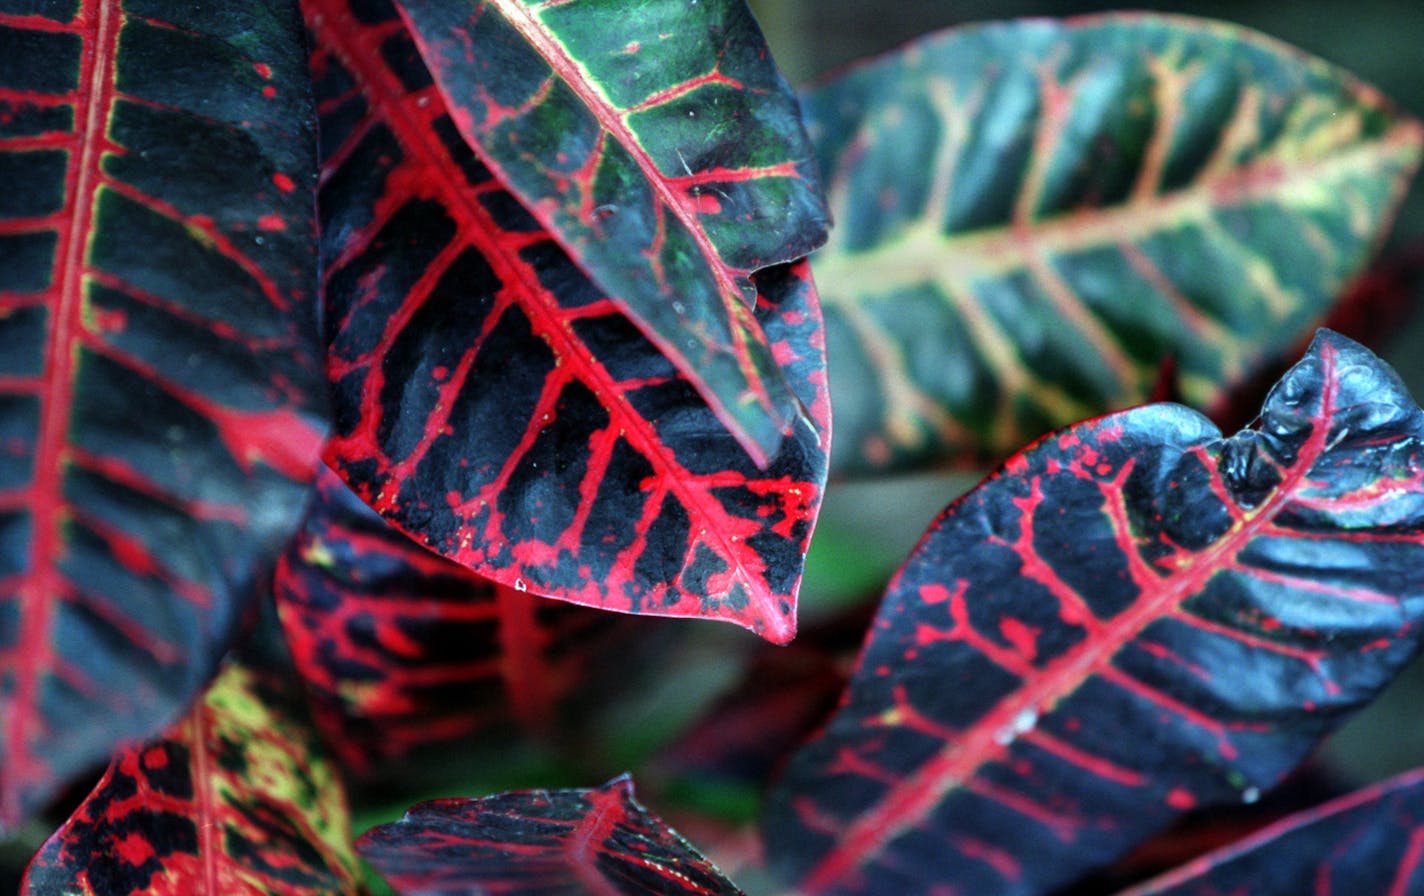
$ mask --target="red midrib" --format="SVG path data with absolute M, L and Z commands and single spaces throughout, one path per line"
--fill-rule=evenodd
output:
M 406 91 L 380 62 L 379 48 L 351 38 L 358 33 L 381 34 L 378 29 L 344 28 L 340 23 L 347 20 L 341 3 L 312 0 L 312 6 L 324 8 L 325 22 L 312 28 L 322 35 L 321 45 L 339 52 L 341 61 L 357 74 L 368 89 L 379 93 L 371 98 L 377 113 L 395 132 L 403 148 L 419 156 L 425 168 L 440 174 L 439 195 L 462 228 L 456 242 L 468 242 L 467 227 L 493 235 L 479 245 L 491 253 L 490 261 L 503 282 L 514 280 L 524 283 L 531 295 L 544 296 L 548 293 L 528 265 L 503 243 L 499 227 L 474 197 L 460 173 L 448 164 L 445 150 L 426 122 L 406 109 Z M 622 394 L 621 383 L 596 362 L 562 321 L 550 322 L 548 317 L 563 313 L 561 308 L 530 308 L 525 306 L 532 327 L 566 364 L 578 369 L 580 382 L 598 384 L 600 394 Z M 788 642 L 795 633 L 795 621 L 780 614 L 777 598 L 756 572 L 745 569 L 740 542 L 731 542 L 715 527 L 708 527 L 722 557 L 735 567 L 735 578 L 746 586 L 751 606 L 757 607 L 757 620 L 765 624 L 765 636 L 777 643 Z M 622 435 L 663 474 L 681 469 L 675 458 L 663 444 L 648 420 L 632 410 L 625 400 L 605 403 L 610 419 L 619 421 Z M 697 510 L 705 520 L 718 517 L 716 502 L 703 489 L 690 489 L 676 472 L 660 477 L 686 508 Z M 492 312 L 482 337 L 495 325 L 497 314 Z M 408 458 L 403 464 L 413 469 L 414 461 Z
M 1236 553 L 1279 511 L 1325 448 L 1334 407 L 1334 351 L 1326 345 L 1320 357 L 1323 369 L 1322 424 L 1315 427 L 1292 467 L 1266 505 L 1239 528 L 1205 551 L 1191 566 L 1167 578 L 1154 594 L 1144 596 L 1104 627 L 1099 637 L 1087 639 L 1083 646 L 1052 662 L 917 770 L 892 788 L 882 800 L 850 824 L 833 849 L 805 874 L 797 893 L 814 894 L 838 883 L 867 862 L 898 835 L 922 821 L 953 790 L 972 778 L 985 763 L 1001 757 L 1011 747 L 996 740 L 1027 709 L 1039 714 L 1076 690 L 1144 629 L 1197 590 L 1218 570 L 1217 559 Z
M 81 61 L 76 120 L 81 129 L 66 178 L 68 226 L 60 232 L 57 248 L 59 291 L 53 296 L 43 378 L 44 398 L 35 451 L 35 471 L 32 489 L 33 531 L 28 569 L 20 585 L 20 624 L 13 704 L 4 712 L 5 746 L 0 797 L 0 822 L 11 825 L 23 816 L 19 788 L 32 787 L 47 777 L 43 761 L 32 755 L 27 736 L 40 720 L 37 711 L 39 678 L 54 662 L 51 634 L 55 604 L 60 598 L 64 580 L 56 565 L 64 546 L 60 531 L 67 515 L 62 511 L 63 468 L 69 453 L 68 435 L 77 347 L 81 333 L 86 249 L 101 175 L 99 167 L 109 109 L 114 100 L 113 77 L 120 15 L 118 2 L 86 0 L 77 20 L 86 30 Z
M 592 808 L 579 822 L 567 842 L 566 850 L 570 870 L 590 896 L 617 896 L 621 892 L 598 871 L 597 859 L 623 811 L 619 796 L 627 785 L 626 781 L 604 789 L 590 791 L 588 795 Z

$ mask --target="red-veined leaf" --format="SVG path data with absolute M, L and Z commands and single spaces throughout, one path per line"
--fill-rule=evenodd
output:
M 321 199 L 326 302 L 337 427 L 326 457 L 360 495 L 401 530 L 483 576 L 524 591 L 623 612 L 720 618 L 748 627 L 779 643 L 791 638 L 804 549 L 821 499 L 829 419 L 819 312 L 805 262 L 759 271 L 757 315 L 778 359 L 816 423 L 800 422 L 760 471 L 693 388 L 479 163 L 458 135 L 395 14 L 367 2 L 359 18 L 336 0 L 307 4 L 318 48 L 315 62 L 326 158 Z
M 1424 893 L 1424 772 L 1416 770 L 1284 819 L 1239 842 L 1206 855 L 1174 871 L 1124 892 L 1121 896 L 1219 896 L 1247 892 L 1255 896 L 1296 896 L 1302 894 L 1362 893 L 1397 896 Z
M 69 778 L 107 759 L 116 743 L 150 737 L 176 717 L 208 680 L 254 587 L 299 519 L 325 424 L 319 418 L 326 389 L 314 349 L 314 122 L 297 10 L 289 2 L 184 5 L 88 0 L 75 4 L 0 4 L 0 182 L 0 578 L 0 828 L 32 813 Z
M 950 878 L 967 892 L 1039 894 L 1111 859 L 1191 807 L 1253 801 L 1284 774 L 1328 731 L 1377 692 L 1418 648 L 1424 600 L 1424 415 L 1383 361 L 1345 338 L 1324 330 L 1267 399 L 1256 428 L 1226 438 L 1197 413 L 1174 405 L 1147 406 L 1069 427 L 1012 458 L 999 473 L 953 504 L 931 528 L 888 590 L 841 707 L 824 732 L 794 759 L 771 805 L 765 829 L 773 862 L 803 893 L 913 892 Z
M 806 113 L 839 227 L 813 261 L 824 298 L 840 435 L 833 465 L 837 473 L 997 459 L 1051 428 L 1146 400 L 1164 357 L 1174 358 L 1186 402 L 1208 411 L 1229 398 L 1234 388 L 1294 353 L 1367 260 L 1419 160 L 1422 127 L 1390 107 L 1373 89 L 1321 61 L 1244 29 L 1187 18 L 1129 14 L 1059 22 L 1036 20 L 968 27 L 925 38 L 806 94 Z
M 757 292 L 751 272 L 801 257 L 824 241 L 828 220 L 796 97 L 777 70 L 744 0 L 652 0 L 630 8 L 618 3 L 439 2 L 407 0 L 401 4 L 460 131 L 488 165 L 589 275 L 673 361 L 760 464 L 773 454 L 803 411 L 794 375 L 783 378 L 755 312 Z
M 78 896 L 167 896 L 292 896 L 355 893 L 357 869 L 344 794 L 332 767 L 322 758 L 316 735 L 305 722 L 298 699 L 282 676 L 231 662 L 214 682 L 199 705 L 161 739 L 124 752 L 116 758 L 94 790 L 63 827 L 50 838 L 29 866 L 23 892 L 37 896 L 60 893 Z
M 432 553 L 390 527 L 347 488 L 333 472 L 325 471 L 318 480 L 318 495 L 305 524 L 277 567 L 278 609 L 298 673 L 312 695 L 315 720 L 345 766 L 363 777 L 378 775 L 399 762 L 412 762 L 428 746 L 464 740 L 478 733 L 541 732 L 559 718 L 558 708 L 588 681 L 600 660 L 616 663 L 615 650 L 626 650 L 627 618 L 539 598 L 488 582 Z
M 511 792 L 479 799 L 441 799 L 415 805 L 400 821 L 373 829 L 359 840 L 356 848 L 400 894 L 464 894 L 585 893 L 600 896 L 672 896 L 676 894 L 730 896 L 741 892 L 667 825 L 636 802 L 630 778 L 624 775 L 597 789 Z

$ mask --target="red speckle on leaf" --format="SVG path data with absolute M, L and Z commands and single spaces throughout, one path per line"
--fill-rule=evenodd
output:
M 272 176 L 272 180 L 278 189 L 285 193 L 292 192 L 295 188 L 295 183 L 288 175 L 279 172 Z
M 278 214 L 268 214 L 261 217 L 258 221 L 258 228 L 264 231 L 280 231 L 286 229 L 286 223 Z
M 169 760 L 167 752 L 163 748 L 158 746 L 154 746 L 145 751 L 142 756 L 142 764 L 144 768 L 151 771 L 163 769 L 167 766 Z
M 114 845 L 114 852 L 127 864 L 131 866 L 141 866 L 155 856 L 155 852 L 151 844 L 141 835 L 134 832 L 130 832 Z
M 722 212 L 722 204 L 716 195 L 708 192 L 691 194 L 695 210 L 699 215 L 714 215 Z
M 271 67 L 265 63 L 254 63 L 253 69 L 264 79 L 270 79 L 273 74 Z
M 925 603 L 930 604 L 944 603 L 950 599 L 951 595 L 948 589 L 944 586 L 937 583 L 921 586 L 919 590 L 919 596 Z
M 431 372 L 432 377 L 438 380 L 445 380 L 449 375 L 449 369 L 443 365 L 436 365 Z
M 1185 811 L 1192 808 L 1196 805 L 1196 801 L 1192 794 L 1184 789 L 1180 788 L 1174 788 L 1165 796 L 1165 801 L 1169 807 L 1181 811 Z
M 94 324 L 100 332 L 111 333 L 123 331 L 127 324 L 127 315 L 123 310 L 95 308 L 92 312 Z
M 277 94 L 276 86 L 268 85 L 261 90 L 263 96 L 267 98 L 275 98 Z

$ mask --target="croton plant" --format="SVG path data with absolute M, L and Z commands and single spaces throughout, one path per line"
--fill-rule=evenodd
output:
M 1172 16 L 1110 15 L 965 27 L 926 38 L 797 95 L 777 69 L 743 0 L 0 0 L 0 831 L 35 852 L 20 884 L 30 894 L 755 893 L 1089 894 L 1424 893 L 1424 771 L 1345 793 L 1318 773 L 1292 773 L 1344 719 L 1375 697 L 1424 639 L 1424 416 L 1396 374 L 1330 322 L 1366 271 L 1421 153 L 1424 130 L 1370 88 L 1322 61 L 1236 27 Z M 616 691 L 676 681 L 691 623 L 646 617 L 725 620 L 780 646 L 793 640 L 804 560 L 828 479 L 999 465 L 932 524 L 874 607 L 822 619 L 791 646 L 727 651 L 722 692 L 686 700 L 681 728 L 623 715 L 624 727 L 652 726 L 645 750 L 607 756 L 576 717 Z M 490 755 L 542 750 L 561 759 L 545 789 L 461 791 Z M 1225 436 L 1213 421 L 1245 400 L 1261 406 L 1249 427 Z M 422 803 L 390 782 L 426 771 Z

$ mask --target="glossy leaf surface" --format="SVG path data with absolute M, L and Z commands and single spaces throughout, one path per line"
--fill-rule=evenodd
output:
M 806 110 L 838 226 L 813 262 L 825 301 L 839 433 L 834 468 L 846 474 L 915 466 L 995 462 L 1048 429 L 1146 400 L 1164 359 L 1174 359 L 1185 402 L 1207 411 L 1230 399 L 1233 389 L 1295 352 L 1368 258 L 1419 160 L 1422 128 L 1394 111 L 1374 90 L 1322 62 L 1244 29 L 1180 17 L 1118 15 L 1061 22 L 1034 20 L 969 27 L 926 38 L 806 94 Z
M 415 805 L 400 821 L 373 829 L 358 841 L 358 850 L 400 894 L 469 894 L 577 893 L 670 896 L 677 894 L 733 895 L 740 892 L 676 833 L 634 800 L 631 779 L 624 775 L 597 789 L 512 792 L 479 799 L 441 799 Z
M 599 662 L 617 663 L 614 652 L 625 642 L 626 618 L 544 599 L 489 582 L 432 553 L 390 527 L 328 470 L 319 479 L 317 500 L 277 569 L 278 608 L 297 670 L 312 697 L 315 720 L 345 767 L 363 776 L 376 775 L 396 763 L 413 761 L 428 746 L 462 740 L 478 733 L 539 732 L 556 721 L 561 704 L 597 672 Z
M 784 433 L 804 414 L 794 374 L 782 377 L 756 309 L 755 270 L 800 258 L 824 241 L 828 219 L 796 98 L 771 61 L 770 52 L 743 0 L 652 0 L 631 10 L 622 3 L 448 2 L 409 0 L 402 4 L 458 127 L 479 155 L 601 288 L 617 301 L 700 392 L 759 462 L 776 453 Z
M 1293 896 L 1304 893 L 1372 893 L 1407 896 L 1424 892 L 1424 772 L 1414 771 L 1287 818 L 1242 841 L 1206 855 L 1177 870 L 1124 892 L 1121 896 L 1222 896 L 1234 893 L 1249 893 L 1253 896 Z
M 297 10 L 282 0 L 171 5 L 88 0 L 68 4 L 0 3 L 0 404 L 0 828 L 29 815 L 72 776 L 106 760 L 116 744 L 152 736 L 175 719 L 210 677 L 258 577 L 297 524 L 322 437 L 323 383 L 314 339 L 314 122 Z
M 779 642 L 791 638 L 804 549 L 822 496 L 829 418 L 819 311 L 805 261 L 758 273 L 758 321 L 816 424 L 803 421 L 786 437 L 765 470 L 758 469 L 685 378 L 623 315 L 475 158 L 457 132 L 397 18 L 367 2 L 359 19 L 334 0 L 307 6 L 318 46 L 316 66 L 326 159 L 321 199 L 330 375 L 335 385 L 337 431 L 326 456 L 354 490 L 391 522 L 433 549 L 488 578 L 520 590 L 611 610 L 731 620 Z
M 49 839 L 30 865 L 23 892 L 37 896 L 62 893 L 78 896 L 161 896 L 298 896 L 355 892 L 357 873 L 344 793 L 331 767 L 322 757 L 318 742 L 282 677 L 234 663 L 227 666 L 192 712 L 161 739 L 119 754 L 95 789 L 64 826 Z
M 1356 343 L 1323 330 L 1307 354 L 1270 393 L 1255 429 L 1226 438 L 1197 413 L 1175 405 L 1146 406 L 1063 429 L 1011 459 L 1000 472 L 952 505 L 931 528 L 888 590 L 842 706 L 820 737 L 794 758 L 772 802 L 765 829 L 773 862 L 803 893 L 920 892 L 933 880 L 953 880 L 968 892 L 1043 893 L 1116 856 L 1189 808 L 1256 800 L 1349 712 L 1370 699 L 1417 649 L 1424 606 L 1424 415 L 1389 368 Z

